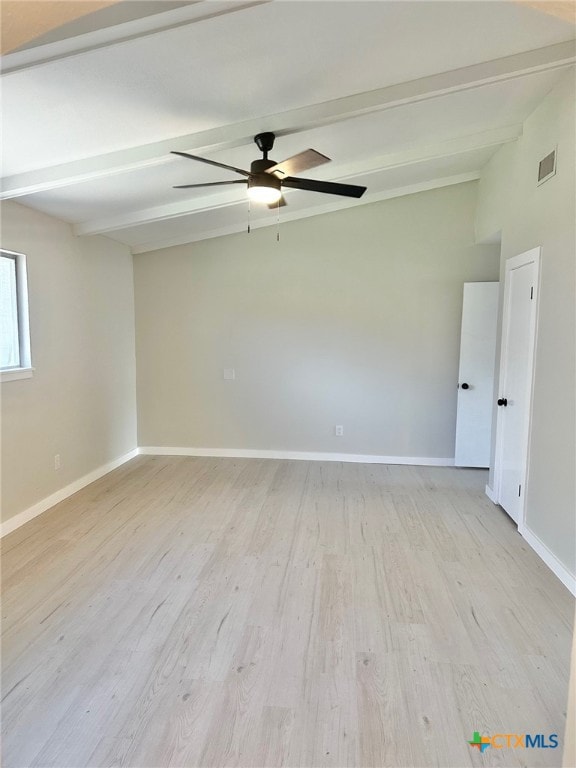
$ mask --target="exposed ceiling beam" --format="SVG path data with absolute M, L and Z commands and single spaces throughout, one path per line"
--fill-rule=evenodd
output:
M 480 171 L 473 171 L 426 181 L 371 194 L 366 194 L 360 199 L 345 198 L 333 199 L 323 204 L 295 211 L 286 208 L 282 209 L 281 220 L 282 224 L 292 221 L 329 213 L 352 207 L 374 203 L 403 196 L 476 180 L 480 178 Z M 161 249 L 238 233 L 246 230 L 235 225 L 211 230 L 200 230 L 196 228 L 185 235 L 140 244 L 131 248 L 132 254 L 140 254 Z M 251 230 L 278 225 L 275 215 L 259 219 L 252 218 L 250 224 Z M 244 202 L 235 204 L 244 206 Z
M 0 7 L 2 24 L 1 45 L 1 53 L 6 54 L 44 34 L 71 21 L 116 3 L 119 0 L 2 0 Z
M 3 76 L 70 57 L 153 34 L 200 22 L 230 13 L 241 11 L 270 2 L 272 0 L 190 0 L 189 4 L 173 9 L 165 10 L 121 23 L 94 29 L 89 32 L 19 51 L 14 51 L 3 57 L 2 64 L 2 72 Z
M 446 94 L 459 92 L 567 66 L 576 62 L 576 40 L 543 48 L 359 94 L 203 131 L 7 177 L 3 178 L 0 199 L 8 199 L 66 186 L 166 162 L 172 161 L 171 150 L 206 152 L 251 144 L 254 134 L 263 131 L 273 131 L 280 135 L 286 135 L 372 113 L 436 98 Z
M 434 145 L 407 149 L 365 161 L 337 166 L 335 180 L 353 182 L 356 177 L 413 165 L 441 158 L 451 157 L 503 144 L 517 139 L 523 133 L 521 124 L 488 130 L 477 134 L 455 138 Z M 77 236 L 104 234 L 154 222 L 167 220 L 237 204 L 238 200 L 238 191 L 227 191 L 207 197 L 196 197 L 132 212 L 127 214 L 80 223 L 74 226 L 74 231 Z M 370 198 L 362 197 L 364 202 Z
M 576 2 L 573 0 L 563 1 L 565 0 L 516 0 L 521 4 L 526 5 L 549 15 L 551 15 L 576 25 Z

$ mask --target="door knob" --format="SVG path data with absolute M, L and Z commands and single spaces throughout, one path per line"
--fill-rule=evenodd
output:
M 460 386 L 462 387 L 460 388 L 466 390 L 469 389 L 469 384 L 467 383 L 462 383 Z
M 508 403 L 507 398 L 499 398 L 497 401 L 498 406 L 504 406 L 506 407 Z

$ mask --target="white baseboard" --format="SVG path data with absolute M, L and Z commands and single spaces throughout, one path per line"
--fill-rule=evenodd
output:
M 10 533 L 75 493 L 138 455 L 140 451 L 136 448 L 128 453 L 98 468 L 43 499 L 27 509 L 3 522 L 0 526 L 0 538 Z
M 80 490 L 138 455 L 169 455 L 203 457 L 281 459 L 300 460 L 408 465 L 454 467 L 454 458 L 407 457 L 294 451 L 246 449 L 167 447 L 146 447 L 137 448 L 89 473 L 0 524 L 0 539 Z
M 526 526 L 518 529 L 520 533 L 525 540 L 536 553 L 560 580 L 572 594 L 576 596 L 576 575 L 571 573 L 542 541 L 539 537 Z
M 409 457 L 335 453 L 327 452 L 313 452 L 228 448 L 163 447 L 153 446 L 139 447 L 139 453 L 146 455 L 165 455 L 207 457 L 239 458 L 279 459 L 298 460 L 388 464 L 449 467 L 454 467 L 454 458 Z
M 246 449 L 163 447 L 146 446 L 135 449 L 89 473 L 0 524 L 0 538 L 10 533 L 70 496 L 138 455 L 163 455 L 234 458 L 253 458 L 368 463 L 425 466 L 452 467 L 454 463 L 454 458 L 409 457 L 293 451 Z M 529 527 L 523 526 L 519 531 L 525 540 L 568 589 L 576 597 L 576 576 L 570 572 Z M 484 491 L 493 503 L 498 503 L 493 491 L 487 484 Z
M 488 485 L 486 485 L 485 488 L 485 493 L 488 497 L 494 504 L 498 504 L 498 502 L 495 491 Z

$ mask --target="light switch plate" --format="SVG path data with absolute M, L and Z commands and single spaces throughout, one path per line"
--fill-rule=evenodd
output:
M 223 379 L 226 380 L 234 380 L 235 378 L 235 369 L 233 368 L 227 368 L 223 369 Z

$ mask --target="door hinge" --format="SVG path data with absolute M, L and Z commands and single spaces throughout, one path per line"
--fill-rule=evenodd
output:
M 533 287 L 531 287 L 530 299 L 532 300 L 533 298 Z
M 519 498 L 521 495 L 521 485 L 519 485 L 518 494 Z

